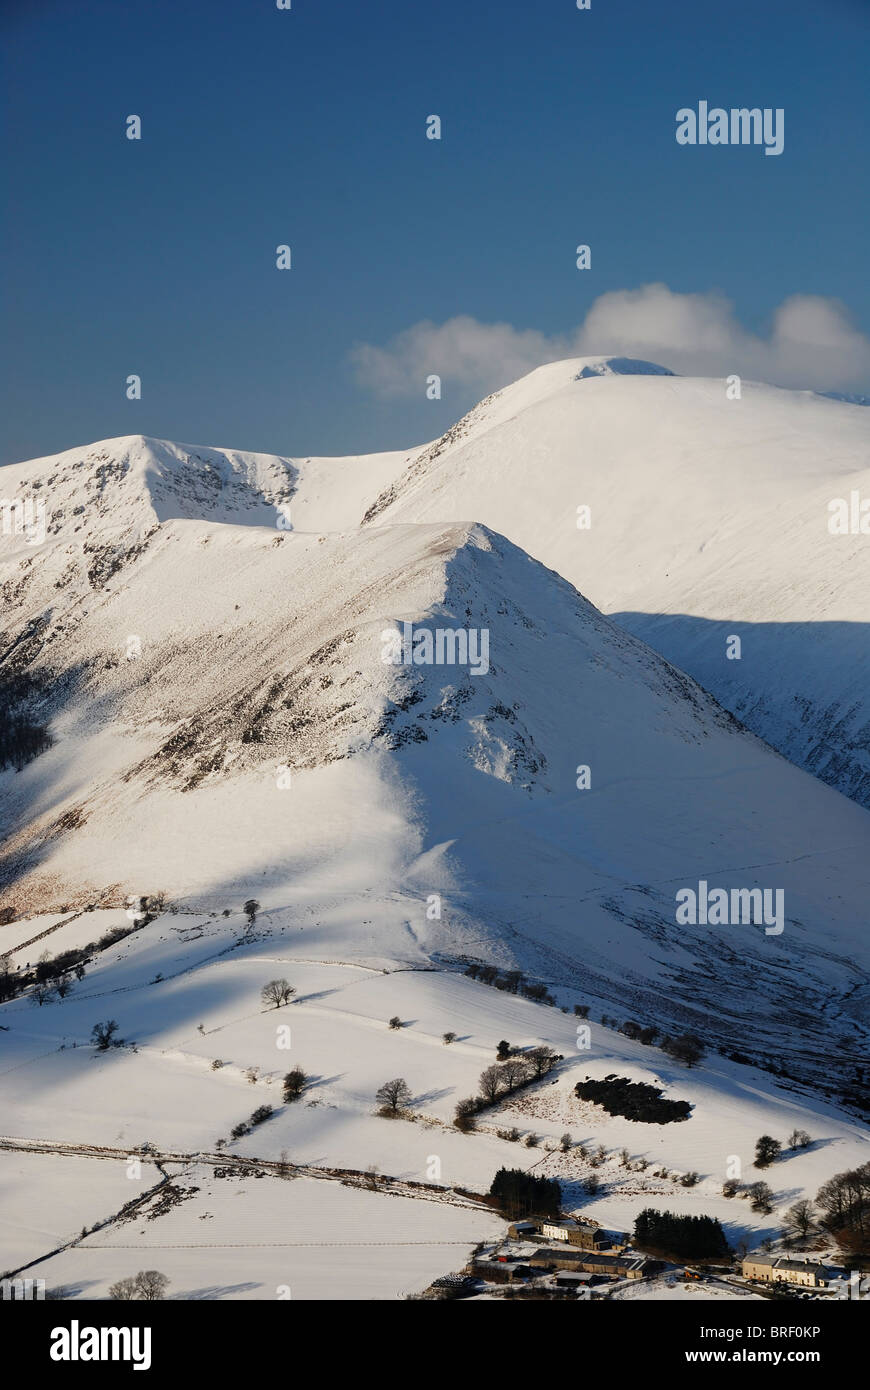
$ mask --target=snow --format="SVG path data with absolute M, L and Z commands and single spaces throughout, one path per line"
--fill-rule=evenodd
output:
M 566 1204 L 616 1230 L 629 1229 L 643 1204 L 718 1215 L 733 1243 L 745 1238 L 751 1245 L 780 1228 L 784 1207 L 816 1190 L 829 1175 L 867 1160 L 867 1131 L 820 1101 L 788 1093 L 750 1068 L 712 1057 L 703 1068 L 687 1070 L 658 1052 L 595 1023 L 590 1051 L 577 1052 L 576 1021 L 554 1009 L 496 991 L 452 972 L 307 962 L 289 932 L 265 936 L 253 946 L 215 957 L 217 943 L 234 935 L 223 919 L 207 924 L 209 951 L 198 960 L 179 939 L 176 919 L 169 913 L 114 947 L 66 1001 L 36 1010 L 21 1002 L 6 1005 L 2 1087 L 5 1113 L 15 1116 L 14 1136 L 138 1150 L 146 1142 L 175 1155 L 215 1150 L 216 1141 L 263 1103 L 275 1106 L 275 1115 L 226 1151 L 276 1161 L 285 1150 L 294 1163 L 376 1170 L 398 1179 L 485 1190 L 498 1166 L 529 1168 L 562 1181 Z M 456 1100 L 472 1093 L 501 1036 L 524 1048 L 546 1042 L 565 1058 L 555 1075 L 480 1117 L 480 1133 L 462 1136 L 450 1125 Z M 666 1095 L 693 1103 L 689 1121 L 661 1126 L 623 1120 L 573 1096 L 576 1081 L 613 1072 L 663 1086 Z M 794 1127 L 808 1129 L 812 1147 L 784 1157 L 763 1175 L 775 1190 L 776 1210 L 768 1217 L 752 1214 L 745 1199 L 722 1197 L 722 1183 L 739 1157 L 746 1183 L 760 1176 L 752 1167 L 755 1138 L 764 1131 L 785 1138 Z M 388 1121 L 375 1115 L 377 1087 L 392 1075 L 405 1075 L 412 1092 L 412 1119 Z M 117 1017 L 121 1035 L 137 1046 L 96 1054 L 87 1039 L 95 1017 Z M 258 994 L 264 981 L 285 976 L 297 990 L 293 1004 L 264 1011 Z M 579 1182 L 593 1170 L 577 1149 L 604 1145 L 609 1156 L 597 1172 L 602 1185 L 594 1199 L 581 1194 Z M 282 1105 L 281 1078 L 295 1064 L 304 1068 L 312 1083 L 299 1102 Z M 497 1138 L 496 1130 L 514 1126 L 541 1139 L 538 1149 Z M 671 1172 L 698 1171 L 699 1185 L 687 1189 L 657 1175 L 663 1165 Z M 626 1171 L 618 1158 L 623 1146 L 650 1165 L 643 1173 Z M 557 1152 L 558 1139 L 568 1131 L 575 1145 L 567 1155 Z M 158 963 L 168 977 L 159 985 L 144 982 Z M 404 1021 L 398 1032 L 387 1025 L 394 1012 Z M 448 1029 L 459 1036 L 450 1046 L 441 1040 Z
M 375 523 L 474 516 L 574 583 L 588 598 L 697 679 L 744 722 L 790 758 L 866 805 L 870 799 L 870 749 L 867 742 L 870 609 L 866 536 L 829 534 L 829 503 L 854 491 L 870 500 L 870 418 L 865 411 L 816 396 L 743 381 L 740 399 L 728 399 L 725 380 L 616 374 L 600 362 L 579 359 L 543 366 L 475 410 L 384 491 Z M 726 658 L 726 637 L 742 636 L 742 659 Z M 591 507 L 591 528 L 577 530 L 579 505 Z
M 643 1204 L 719 1216 L 733 1244 L 780 1231 L 785 1208 L 868 1155 L 868 1131 L 838 1105 L 867 1036 L 866 905 L 870 883 L 866 671 L 861 635 L 867 592 L 860 538 L 827 534 L 826 502 L 866 480 L 867 415 L 816 396 L 744 383 L 742 401 L 727 401 L 723 383 L 661 375 L 653 365 L 598 358 L 550 364 L 482 403 L 442 439 L 420 449 L 343 460 L 285 458 L 126 437 L 7 469 L 11 487 L 48 500 L 45 545 L 4 537 L 2 668 L 32 680 L 25 708 L 50 725 L 54 745 L 19 771 L 1 771 L 3 900 L 16 919 L 0 928 L 14 968 L 129 926 L 128 897 L 164 893 L 172 908 L 95 955 L 67 997 L 37 1008 L 27 996 L 0 1005 L 0 1096 L 3 1106 L 0 1267 L 17 1267 L 105 1220 L 96 1232 L 35 1268 L 89 1298 L 140 1267 L 162 1267 L 176 1297 L 339 1297 L 397 1298 L 464 1264 L 475 1241 L 496 1238 L 504 1223 L 450 1190 L 486 1191 L 498 1166 L 523 1166 L 561 1179 L 566 1206 L 626 1231 Z M 453 1128 L 455 1102 L 474 1092 L 502 1037 L 523 1048 L 546 1042 L 563 1057 L 554 1075 L 481 1116 L 476 1134 Z M 783 889 L 786 929 L 678 924 L 674 895 L 703 879 L 713 887 Z M 613 1072 L 655 1084 L 694 1107 L 689 1121 L 662 1126 L 631 1123 L 575 1098 L 576 1081 Z M 489 669 L 383 663 L 383 633 L 406 624 L 487 631 Z M 799 1128 L 814 1142 L 765 1171 L 777 1204 L 768 1217 L 720 1191 L 737 1158 L 748 1183 L 756 1137 Z M 126 1159 L 147 1141 L 168 1157 L 175 1183 L 196 1193 L 132 1223 L 115 1218 L 132 1191 Z M 709 1055 L 691 1071 L 601 1023 L 602 1015 L 702 1035 Z M 461 973 L 469 960 L 518 969 L 553 992 L 555 1007 L 486 987 Z M 219 1140 L 254 1164 L 288 1155 L 308 1176 L 219 1179 L 211 1159 Z M 376 1115 L 375 1091 L 393 1075 L 408 1079 L 412 1114 L 395 1122 Z M 581 1145 L 607 1148 L 598 1194 L 586 1196 Z M 392 1177 L 389 1193 L 333 1181 L 333 1168 Z M 259 991 L 276 976 L 297 990 L 291 1005 L 265 1011 Z M 302 1099 L 284 1106 L 280 1078 L 295 1064 L 311 1077 Z M 90 1030 L 114 1017 L 125 1046 L 96 1053 Z M 229 1130 L 265 1103 L 275 1114 L 238 1142 Z M 706 690 L 812 773 L 800 769 L 735 722 Z M 590 1007 L 590 1047 L 579 1052 L 574 1002 Z M 626 1289 L 624 1297 L 714 1297 L 706 1291 Z M 743 635 L 742 661 L 725 661 L 724 635 Z M 592 506 L 592 530 L 576 529 L 578 505 Z M 410 1183 L 436 1183 L 441 1196 L 411 1195 Z M 250 896 L 261 904 L 251 929 L 241 908 Z M 686 1188 L 662 1171 L 700 1175 Z M 620 1166 L 623 1145 L 645 1170 Z
M 106 1233 L 99 1231 L 37 1267 L 49 1287 L 64 1286 L 73 1298 L 105 1298 L 111 1284 L 144 1268 L 159 1268 L 171 1281 L 167 1296 L 180 1299 L 377 1300 L 401 1298 L 424 1289 L 449 1266 L 465 1264 L 476 1242 L 491 1235 L 498 1222 L 489 1213 L 343 1187 L 337 1183 L 295 1179 L 217 1177 L 194 1166 L 178 1187 L 190 1196 L 157 1220 L 145 1214 Z

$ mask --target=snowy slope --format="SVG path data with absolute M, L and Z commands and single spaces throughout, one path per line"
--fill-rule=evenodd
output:
M 620 1230 L 647 1204 L 718 1215 L 733 1243 L 780 1229 L 784 1207 L 867 1155 L 867 1132 L 839 1107 L 866 1049 L 870 813 L 788 762 L 740 725 L 698 685 L 488 522 L 492 510 L 567 572 L 557 515 L 559 467 L 510 494 L 511 440 L 530 416 L 571 415 L 580 392 L 707 390 L 672 377 L 618 376 L 623 364 L 556 364 L 483 403 L 450 439 L 420 451 L 350 460 L 286 459 L 124 438 L 17 467 L 17 494 L 49 497 L 45 542 L 3 537 L 0 683 L 9 715 L 47 727 L 53 743 L 21 768 L 0 770 L 0 903 L 15 919 L 0 928 L 13 970 L 126 925 L 127 895 L 166 894 L 170 911 L 97 952 L 70 994 L 36 1009 L 27 994 L 0 1005 L 0 1086 L 5 1174 L 0 1183 L 0 1270 L 64 1247 L 33 1271 L 87 1299 L 143 1266 L 166 1269 L 178 1297 L 271 1297 L 287 1283 L 296 1297 L 360 1297 L 396 1298 L 465 1263 L 472 1246 L 501 1228 L 454 1187 L 485 1191 L 499 1165 L 530 1167 L 561 1179 L 565 1202 Z M 474 1092 L 499 1038 L 552 1045 L 563 1058 L 555 1075 L 484 1116 L 474 1136 L 451 1126 L 455 1101 Z M 675 893 L 704 879 L 714 888 L 783 890 L 783 930 L 678 923 Z M 575 1099 L 575 1081 L 617 1071 L 693 1104 L 688 1123 L 637 1125 Z M 737 1153 L 751 1182 L 754 1138 L 799 1126 L 815 1141 L 769 1173 L 776 1209 L 766 1218 L 720 1192 L 726 1165 Z M 385 664 L 385 637 L 402 631 L 486 633 L 486 660 L 477 665 Z M 599 1023 L 601 1014 L 700 1033 L 711 1052 L 693 1072 Z M 469 960 L 520 969 L 554 993 L 556 1006 L 534 1004 L 464 977 Z M 401 1073 L 411 1086 L 413 1120 L 393 1123 L 374 1114 L 377 1086 Z M 588 547 L 602 509 L 595 497 L 568 494 L 570 544 Z M 127 1159 L 147 1141 L 165 1158 L 174 1194 L 147 1196 L 160 1177 L 150 1160 L 131 1178 Z M 264 1177 L 222 1177 L 214 1167 L 216 1143 L 265 1166 Z M 582 1194 L 589 1158 L 557 1140 L 607 1148 L 597 1197 Z M 298 992 L 288 1009 L 264 1011 L 261 985 L 285 975 Z M 100 1055 L 89 1042 L 95 1021 L 115 1017 L 126 1045 Z M 281 1076 L 298 1063 L 312 1080 L 302 1102 L 282 1104 Z M 620 604 L 627 604 L 639 549 L 651 568 L 658 536 L 628 548 Z M 274 1118 L 235 1142 L 229 1130 L 266 1101 Z M 305 1172 L 288 1185 L 270 1168 L 285 1151 Z M 572 1003 L 590 1006 L 590 1045 L 579 1044 Z M 530 1149 L 499 1136 L 513 1126 L 542 1138 Z M 593 530 L 575 530 L 579 502 L 593 505 Z M 649 1163 L 643 1173 L 621 1166 L 621 1146 Z M 253 930 L 240 909 L 249 896 L 261 904 Z M 772 393 L 836 415 L 846 407 Z M 699 1185 L 683 1189 L 672 1174 L 697 1170 Z M 355 1190 L 343 1188 L 332 1169 L 354 1170 Z M 461 489 L 448 497 L 453 457 Z
M 475 516 L 569 579 L 591 600 L 696 678 L 742 721 L 793 760 L 865 804 L 870 803 L 870 578 L 866 535 L 831 535 L 829 503 L 855 492 L 870 501 L 870 416 L 866 410 L 813 395 L 743 382 L 741 399 L 728 399 L 724 380 L 671 377 L 650 364 L 580 359 L 546 365 L 479 405 L 440 440 L 422 451 L 365 512 L 366 524 Z M 743 641 L 740 660 L 728 659 L 726 639 L 735 634 Z M 591 526 L 579 530 L 577 508 L 591 508 Z
M 0 774 L 8 828 L 2 851 L 5 899 L 18 914 L 123 903 L 126 894 L 156 893 L 219 909 L 254 890 L 265 906 L 301 905 L 340 959 L 426 961 L 433 952 L 520 965 L 552 983 L 582 984 L 599 998 L 745 1046 L 746 1018 L 760 1012 L 764 1031 L 748 1045 L 763 1052 L 770 1032 L 788 1027 L 786 1050 L 798 1075 L 820 1076 L 834 1037 L 857 1026 L 866 1002 L 862 923 L 869 877 L 867 813 L 798 771 L 745 732 L 691 681 L 599 613 L 565 582 L 493 532 L 474 525 L 398 525 L 321 535 L 172 518 L 157 525 L 141 543 L 114 549 L 112 570 L 93 580 L 75 546 L 53 539 L 18 581 L 7 610 L 8 663 L 32 685 L 24 704 L 51 724 L 55 745 L 23 769 Z M 761 925 L 718 928 L 677 924 L 675 894 L 702 881 L 729 889 L 758 888 L 785 893 L 783 931 L 769 935 Z M 489 668 L 385 665 L 382 635 L 403 622 L 488 632 Z M 425 915 L 431 893 L 444 900 L 440 919 Z M 591 789 L 577 790 L 580 765 L 590 767 Z M 359 931 L 360 904 L 374 927 Z M 847 1058 L 829 1064 L 844 1075 Z
M 289 459 L 278 456 L 185 445 L 135 435 L 102 441 L 2 469 L 3 496 L 42 503 L 47 538 L 88 545 L 96 535 L 107 541 L 142 541 L 158 522 L 177 518 L 314 530 L 327 516 L 331 531 L 354 526 L 375 493 L 405 467 L 416 450 L 346 458 Z M 3 534 L 3 558 L 30 558 L 39 547 L 26 537 Z
M 465 1263 L 473 1243 L 502 1230 L 489 1214 L 455 1206 L 455 1188 L 485 1191 L 498 1166 L 518 1166 L 561 1179 L 565 1204 L 615 1230 L 628 1229 L 644 1204 L 719 1216 L 732 1244 L 755 1243 L 780 1229 L 784 1209 L 803 1194 L 811 1198 L 831 1173 L 867 1160 L 868 1133 L 824 1101 L 794 1093 L 752 1069 L 718 1057 L 690 1072 L 661 1054 L 593 1022 L 589 1049 L 578 1050 L 575 1020 L 554 1009 L 490 989 L 448 969 L 372 968 L 353 961 L 323 963 L 332 948 L 316 920 L 295 909 L 277 908 L 261 915 L 254 940 L 243 941 L 242 914 L 168 913 L 103 953 L 65 1001 L 36 1010 L 23 1000 L 4 1006 L 0 1088 L 7 1120 L 0 1185 L 0 1250 L 8 1267 L 71 1241 L 75 1244 L 31 1272 L 82 1297 L 104 1296 L 109 1283 L 141 1268 L 159 1267 L 172 1278 L 174 1296 L 273 1297 L 276 1285 L 290 1282 L 294 1297 L 356 1297 L 363 1247 L 372 1263 L 371 1297 L 394 1297 Z M 456 1099 L 472 1093 L 501 1036 L 521 1047 L 547 1042 L 564 1057 L 554 1076 L 480 1117 L 478 1133 L 461 1136 L 450 1123 Z M 576 1081 L 613 1072 L 655 1084 L 694 1107 L 687 1122 L 662 1126 L 633 1123 L 573 1096 Z M 744 1182 L 754 1181 L 753 1144 L 761 1131 L 783 1138 L 796 1126 L 806 1129 L 814 1142 L 765 1171 L 776 1205 L 766 1217 L 721 1191 L 738 1157 Z M 391 1075 L 405 1075 L 412 1092 L 411 1121 L 387 1121 L 374 1114 L 376 1087 Z M 100 1056 L 87 1041 L 94 1017 L 117 1017 L 128 1046 Z M 148 1157 L 131 1169 L 130 1160 L 147 1140 L 182 1194 L 175 1204 L 146 1196 L 162 1176 Z M 286 1009 L 263 1011 L 259 986 L 274 975 L 285 975 L 298 990 Z M 394 1180 L 374 1193 L 347 1190 L 334 1181 L 336 1167 Z M 290 1064 L 304 1067 L 311 1085 L 298 1103 L 282 1105 L 281 1077 Z M 275 1108 L 269 1121 L 217 1151 L 233 1125 L 266 1102 Z M 214 1172 L 222 1155 L 247 1158 L 263 1178 Z M 283 1153 L 308 1172 L 287 1186 L 269 1168 Z M 594 1198 L 580 1192 L 599 1143 L 606 1152 Z M 513 1126 L 540 1139 L 535 1149 L 498 1136 Z M 40 1184 L 64 1189 L 65 1201 L 40 1201 Z M 434 1184 L 421 1201 L 407 1202 L 412 1182 Z M 124 1203 L 146 1197 L 143 1209 L 112 1219 Z M 697 1171 L 698 1184 L 684 1189 L 678 1176 Z M 106 926 L 124 920 L 118 910 L 104 914 Z M 289 1029 L 290 1047 L 275 1045 L 278 1034 Z M 574 1143 L 566 1154 L 558 1146 L 566 1131 Z M 404 1021 L 397 1032 L 386 1023 L 394 1012 Z M 447 1028 L 459 1035 L 449 1047 L 441 1039 Z

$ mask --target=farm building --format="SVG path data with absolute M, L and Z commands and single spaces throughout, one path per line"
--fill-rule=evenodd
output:
M 650 1262 L 643 1257 L 628 1255 L 623 1256 L 587 1251 L 549 1248 L 541 1247 L 527 1261 L 534 1268 L 547 1268 L 619 1278 L 642 1279 L 650 1270 Z
M 589 1223 L 579 1221 L 575 1218 L 566 1218 L 545 1220 L 541 1225 L 540 1232 L 545 1239 L 566 1242 L 584 1250 L 596 1250 L 608 1247 L 612 1244 L 611 1238 L 600 1228 Z
M 530 1238 L 538 1233 L 540 1229 L 540 1222 L 532 1220 L 520 1220 L 510 1224 L 508 1228 L 508 1233 L 511 1238 L 521 1240 Z
M 742 1263 L 743 1277 L 768 1282 L 784 1282 L 805 1287 L 825 1287 L 829 1277 L 829 1271 L 819 1263 L 814 1261 L 790 1259 L 782 1256 L 760 1255 L 746 1256 Z
M 537 1272 L 530 1269 L 527 1264 L 508 1263 L 504 1261 L 482 1258 L 471 1262 L 467 1267 L 467 1272 L 477 1278 L 487 1282 L 500 1284 L 520 1282 Z
M 569 1235 L 577 1232 L 579 1223 L 573 1218 L 568 1217 L 564 1218 L 553 1218 L 542 1221 L 540 1228 L 540 1234 L 546 1239 L 565 1242 L 569 1239 Z
M 594 1276 L 592 1274 L 583 1272 L 571 1272 L 561 1271 L 555 1274 L 553 1281 L 557 1286 L 577 1289 L 588 1288 Z

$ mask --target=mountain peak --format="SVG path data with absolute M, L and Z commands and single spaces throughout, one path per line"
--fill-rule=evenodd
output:
M 592 359 L 584 359 L 584 364 L 575 379 L 579 380 L 593 377 L 617 375 L 622 376 L 676 376 L 674 372 L 663 366 L 646 360 L 627 357 L 603 357 Z
M 289 459 L 271 455 L 181 444 L 137 434 L 102 440 L 4 469 L 6 488 L 12 496 L 45 499 L 47 536 L 61 541 L 84 540 L 93 532 L 120 534 L 140 538 L 158 523 L 176 518 L 273 526 L 295 490 L 298 470 Z

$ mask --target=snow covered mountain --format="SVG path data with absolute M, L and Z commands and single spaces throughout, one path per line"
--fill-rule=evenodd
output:
M 584 428 L 627 413 L 607 395 L 626 386 L 686 394 L 687 384 L 669 376 L 618 376 L 632 364 L 589 362 L 538 373 L 485 403 L 436 446 L 367 459 L 287 459 L 127 437 L 6 469 L 7 495 L 28 503 L 1 539 L 0 952 L 3 973 L 26 974 L 42 956 L 82 951 L 83 973 L 47 999 L 32 984 L 0 1004 L 0 1097 L 5 1115 L 0 1268 L 31 1270 L 78 1298 L 105 1297 L 112 1282 L 158 1262 L 179 1297 L 270 1297 L 290 1279 L 294 1297 L 397 1297 L 462 1264 L 476 1241 L 499 1238 L 503 1223 L 473 1198 L 505 1163 L 560 1178 L 564 1200 L 616 1229 L 629 1229 L 641 1202 L 720 1217 L 732 1244 L 778 1231 L 782 1205 L 864 1158 L 867 1136 L 851 1116 L 867 1036 L 866 903 L 870 886 L 870 813 L 775 753 L 682 671 L 584 598 L 564 575 L 573 564 L 626 602 L 667 535 L 629 542 L 632 505 L 619 514 L 619 482 L 551 456 L 516 454 L 538 417 L 573 421 L 574 401 L 598 402 Z M 558 1052 L 558 1071 L 500 1104 L 471 1136 L 453 1127 L 453 1112 L 505 1038 Z M 637 1124 L 575 1097 L 576 1081 L 614 1071 L 690 1102 L 687 1123 Z M 737 1154 L 750 1174 L 756 1136 L 807 1130 L 766 1215 L 723 1195 L 722 1174 Z M 702 1036 L 709 1056 L 697 1071 L 612 1028 L 615 1019 Z M 373 1114 L 377 1087 L 400 1072 L 410 1083 L 409 1125 Z M 544 1003 L 465 978 L 468 963 L 523 972 Z M 293 1007 L 263 1011 L 262 985 L 278 976 L 292 981 Z M 91 1044 L 94 1022 L 115 1019 L 122 1042 L 101 1052 Z M 302 1101 L 287 1103 L 281 1078 L 291 1064 L 308 1074 Z M 851 409 L 807 400 L 800 409 L 832 411 L 846 455 Z M 671 523 L 650 479 L 641 492 L 659 529 Z M 693 559 L 727 584 L 735 574 L 701 550 Z M 593 529 L 576 531 L 576 506 L 592 502 Z M 493 512 L 539 556 L 490 527 Z M 586 1040 L 571 1010 L 579 1001 L 591 1020 Z M 162 905 L 143 923 L 136 907 L 143 896 Z
M 753 1048 L 784 1027 L 797 1074 L 819 1073 L 805 1037 L 824 1055 L 834 1035 L 858 1027 L 864 1003 L 861 923 L 870 877 L 867 814 L 777 756 L 740 727 L 699 687 L 508 540 L 475 523 L 396 522 L 341 531 L 287 530 L 286 504 L 312 522 L 330 509 L 312 483 L 306 506 L 304 471 L 277 459 L 181 448 L 133 439 L 102 444 L 29 467 L 26 484 L 53 497 L 47 540 L 6 565 L 1 673 L 15 718 L 49 729 L 54 744 L 23 767 L 0 774 L 7 832 L 2 845 L 4 900 L 19 915 L 157 892 L 209 908 L 251 889 L 269 906 L 297 901 L 344 954 L 377 960 L 483 957 L 531 971 L 549 983 L 575 981 L 602 999 L 742 1046 L 749 1016 L 763 1017 Z M 727 889 L 784 892 L 781 927 L 681 925 L 675 894 L 703 882 Z M 401 664 L 402 635 L 440 632 L 476 634 L 478 660 L 456 664 Z M 374 928 L 348 940 L 348 919 L 365 899 Z M 433 894 L 444 904 L 435 919 L 425 912 Z
M 596 604 L 696 678 L 727 708 L 786 756 L 865 805 L 870 804 L 870 560 L 854 497 L 870 513 L 870 414 L 862 407 L 743 381 L 737 399 L 724 380 L 678 378 L 651 364 L 615 359 L 579 359 L 548 364 L 481 403 L 439 440 L 420 452 L 365 511 L 365 524 L 475 516 L 569 579 Z M 837 502 L 848 530 L 831 533 Z M 730 638 L 740 637 L 740 657 Z

